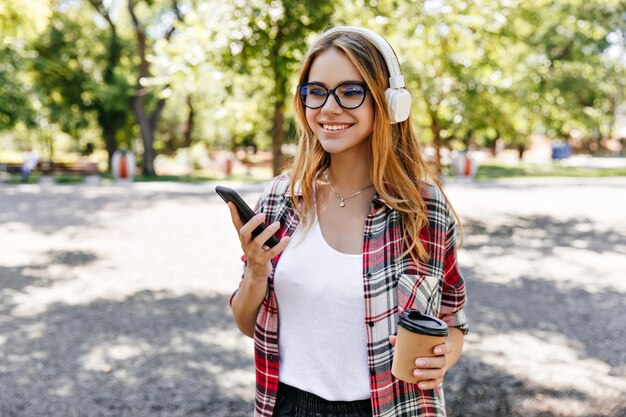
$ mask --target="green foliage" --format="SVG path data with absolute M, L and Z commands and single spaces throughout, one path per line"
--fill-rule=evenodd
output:
M 36 120 L 36 100 L 32 91 L 32 82 L 29 72 L 30 67 L 28 64 L 33 55 L 28 43 L 37 37 L 45 27 L 50 10 L 47 0 L 34 0 L 26 3 L 16 0 L 3 0 L 0 4 L 0 123 L 0 131 L 12 128 L 19 122 L 29 127 L 34 127 Z
M 611 33 L 626 28 L 626 5 L 622 2 L 596 2 L 570 1 L 549 2 L 539 1 L 520 2 L 519 6 L 511 10 L 509 21 L 513 23 L 503 31 L 509 45 L 516 43 L 524 46 L 516 48 L 522 53 L 513 56 L 514 60 L 524 62 L 522 83 L 532 99 L 527 103 L 548 135 L 559 137 L 591 137 L 610 136 L 610 126 L 616 97 L 625 85 L 621 75 L 626 62 L 612 61 L 605 53 L 612 45 L 609 41 Z
M 233 37 L 230 46 L 233 62 L 242 72 L 250 74 L 267 75 L 273 78 L 274 95 L 269 102 L 284 100 L 288 93 L 283 84 L 296 71 L 299 63 L 304 56 L 308 46 L 306 42 L 309 35 L 320 31 L 328 25 L 328 21 L 334 10 L 334 2 L 328 1 L 306 0 L 258 1 L 242 2 L 236 6 L 234 13 L 243 17 L 241 31 L 233 33 Z
M 256 1 L 236 2 L 232 5 L 230 29 L 224 32 L 227 48 L 222 49 L 222 62 L 226 68 L 232 68 L 228 73 L 233 82 L 228 86 L 237 98 L 247 97 L 257 102 L 253 112 L 269 122 L 277 111 L 284 111 L 286 102 L 291 98 L 293 87 L 291 81 L 308 47 L 307 39 L 327 26 L 335 7 L 332 1 L 295 0 L 269 1 L 254 0 Z M 247 128 L 247 132 L 235 132 L 235 143 L 243 143 L 249 140 L 251 134 Z M 259 139 L 265 139 L 270 126 L 266 122 L 264 130 L 263 125 L 255 124 L 254 130 L 264 132 Z M 259 140 L 258 133 L 253 135 Z M 239 74 L 235 78 L 233 72 Z M 266 139 L 261 142 L 269 143 Z M 285 124 L 282 129 L 287 129 Z
M 443 0 L 350 0 L 340 3 L 327 0 L 219 0 L 208 2 L 193 0 L 158 0 L 137 0 L 135 10 L 146 36 L 150 73 L 139 80 L 136 33 L 125 1 L 113 2 L 94 0 L 56 1 L 46 0 L 2 0 L 0 11 L 0 129 L 25 138 L 24 129 L 68 132 L 80 146 L 97 131 L 106 138 L 135 147 L 140 133 L 129 103 L 136 92 L 146 93 L 145 111 L 154 109 L 159 99 L 168 98 L 153 145 L 159 152 L 173 153 L 176 149 L 204 141 L 209 147 L 226 148 L 253 145 L 268 149 L 281 131 L 294 130 L 289 105 L 298 66 L 314 36 L 335 24 L 363 25 L 382 33 L 396 49 L 413 97 L 413 121 L 425 143 L 438 136 L 448 147 L 491 146 L 498 137 L 511 146 L 523 146 L 533 132 L 541 132 L 553 137 L 597 140 L 611 135 L 615 106 L 626 97 L 626 3 L 620 0 L 593 2 L 582 0 L 485 0 L 476 2 Z M 55 135 L 43 135 L 52 155 Z
M 433 0 L 397 2 L 384 0 L 370 3 L 376 6 L 368 8 L 363 0 L 356 0 L 348 10 L 367 7 L 357 23 L 379 30 L 395 46 L 414 97 L 414 119 L 423 139 L 432 139 L 435 126 L 446 143 L 454 148 L 462 148 L 471 143 L 490 145 L 499 136 L 512 145 L 526 142 L 530 134 L 538 130 L 548 132 L 556 137 L 567 137 L 575 134 L 586 138 L 596 132 L 596 138 L 609 135 L 608 126 L 617 92 L 624 90 L 623 71 L 625 62 L 611 61 L 606 55 L 610 35 L 626 28 L 626 6 L 623 2 L 545 1 L 488 1 L 476 2 Z M 624 38 L 612 36 L 624 45 Z
M 124 57 L 120 55 L 122 50 L 130 48 L 128 44 L 124 45 L 120 42 L 113 44 L 106 27 L 102 28 L 95 24 L 93 13 L 88 7 L 54 13 L 51 18 L 51 25 L 35 44 L 38 55 L 34 63 L 37 85 L 41 93 L 41 99 L 50 121 L 56 123 L 65 131 L 76 137 L 80 136 L 82 131 L 93 126 L 94 120 L 104 130 L 111 125 L 120 131 L 130 131 L 132 128 L 128 103 L 132 88 L 129 82 L 129 70 L 118 64 Z
M 21 62 L 25 61 L 25 51 L 15 45 L 4 45 L 4 47 L 0 47 L 0 90 L 1 94 L 0 103 L 0 131 L 12 128 L 19 121 L 30 127 L 34 127 L 36 114 L 31 101 L 32 98 L 31 93 L 32 86 L 28 81 L 28 76 L 17 69 Z
M 3 0 L 0 4 L 0 44 L 6 44 L 7 40 L 14 39 L 29 42 L 36 38 L 40 32 L 44 29 L 48 22 L 48 18 L 51 12 L 49 0 L 30 0 L 26 2 L 19 0 Z

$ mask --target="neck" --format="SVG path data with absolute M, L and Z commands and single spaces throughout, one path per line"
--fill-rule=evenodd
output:
M 345 158 L 341 155 L 331 155 L 331 161 L 329 169 L 329 174 L 334 188 L 339 192 L 348 193 L 353 192 L 366 186 L 372 184 L 370 173 L 370 161 L 368 157 L 360 158 L 358 160 L 354 158 Z

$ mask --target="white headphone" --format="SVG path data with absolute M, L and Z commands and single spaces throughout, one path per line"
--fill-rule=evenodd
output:
M 389 87 L 385 91 L 385 96 L 388 104 L 390 117 L 392 125 L 406 120 L 409 116 L 411 108 L 411 97 L 409 92 L 405 88 L 405 83 L 404 78 L 401 72 L 399 63 L 393 50 L 387 41 L 382 37 L 373 31 L 365 28 L 352 26 L 339 26 L 331 29 L 321 35 L 320 39 L 325 37 L 330 34 L 341 31 L 349 31 L 358 33 L 363 35 L 375 45 L 382 55 L 386 63 L 390 75 L 389 80 Z

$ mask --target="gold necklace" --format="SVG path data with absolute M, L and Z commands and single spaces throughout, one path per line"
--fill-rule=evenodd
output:
M 341 196 L 340 194 L 336 192 L 329 177 L 329 169 L 327 169 L 325 173 L 325 176 L 328 183 L 332 191 L 337 199 L 339 199 L 339 204 L 338 202 L 339 207 L 345 207 L 345 200 L 347 200 L 361 193 L 367 189 L 373 186 L 373 184 L 371 184 L 346 197 Z

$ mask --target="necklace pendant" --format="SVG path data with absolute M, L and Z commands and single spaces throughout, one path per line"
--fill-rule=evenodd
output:
M 339 204 L 339 206 L 343 208 L 345 205 L 344 198 L 341 198 Z

